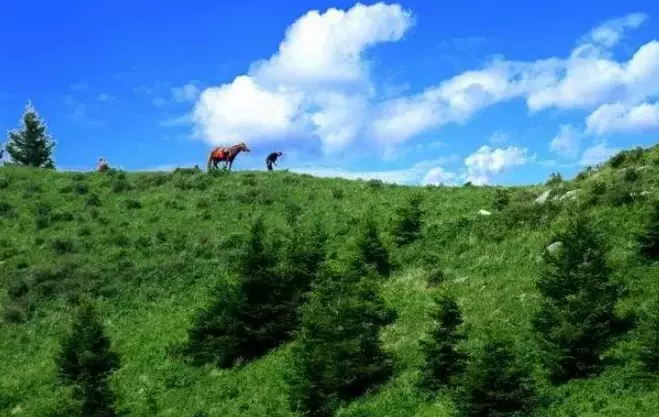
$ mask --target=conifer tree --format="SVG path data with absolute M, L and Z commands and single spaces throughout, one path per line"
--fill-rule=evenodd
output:
M 418 195 L 411 198 L 408 204 L 397 209 L 396 212 L 397 217 L 396 219 L 394 233 L 395 241 L 397 245 L 402 246 L 413 242 L 420 236 L 422 223 L 422 212 L 420 207 L 421 199 Z
M 292 365 L 287 376 L 292 409 L 309 417 L 329 417 L 343 404 L 378 386 L 392 375 L 392 357 L 382 349 L 379 336 L 381 328 L 393 322 L 396 316 L 395 311 L 387 308 L 379 293 L 375 278 L 375 273 L 367 268 L 360 268 L 339 272 L 325 268 L 315 284 L 310 300 L 303 308 L 302 325 L 292 349 Z
M 116 415 L 114 403 L 115 397 L 109 386 L 109 378 L 120 366 L 119 356 L 111 350 L 111 342 L 105 331 L 94 307 L 89 301 L 85 301 L 80 307 L 75 319 L 72 332 L 63 340 L 62 347 L 57 359 L 58 370 L 57 375 L 60 382 L 73 387 L 74 398 L 81 402 L 81 409 L 82 415 L 90 417 L 112 417 Z
M 389 276 L 391 272 L 391 265 L 388 252 L 379 235 L 377 226 L 372 216 L 368 216 L 365 220 L 362 234 L 358 239 L 357 244 L 360 257 L 354 258 L 363 264 L 373 267 L 381 276 Z M 358 265 L 353 266 L 358 268 Z
M 239 282 L 235 291 L 217 290 L 216 300 L 209 308 L 198 315 L 193 326 L 189 331 L 189 340 L 183 351 L 194 364 L 213 363 L 221 367 L 230 367 L 238 362 L 252 360 L 290 339 L 300 322 L 299 307 L 325 257 L 325 235 L 319 223 L 306 230 L 297 229 L 287 247 L 283 262 L 279 262 L 280 253 L 274 249 L 275 244 L 267 239 L 263 220 L 259 216 L 252 226 L 250 234 L 239 260 L 238 274 Z
M 458 398 L 458 408 L 462 417 L 519 417 L 531 414 L 536 404 L 537 393 L 534 381 L 528 368 L 521 364 L 519 360 L 514 355 L 511 344 L 507 339 L 500 339 L 489 336 L 477 358 L 470 358 L 466 373 L 461 386 Z
M 467 355 L 457 349 L 457 344 L 465 339 L 465 335 L 461 333 L 458 329 L 462 322 L 462 315 L 455 299 L 445 293 L 436 293 L 434 297 L 434 304 L 430 316 L 433 323 L 431 330 L 427 333 L 427 338 L 421 341 L 421 348 L 424 357 L 423 376 L 420 382 L 421 388 L 431 391 L 435 391 L 447 386 L 463 370 Z
M 533 321 L 533 325 L 538 335 L 538 340 L 545 354 L 546 363 L 553 383 L 558 384 L 575 377 L 585 377 L 595 373 L 601 363 L 601 354 L 613 342 L 620 320 L 615 315 L 614 309 L 620 294 L 621 286 L 611 281 L 612 270 L 607 264 L 604 245 L 583 213 L 572 218 L 567 229 L 556 236 L 551 240 L 562 242 L 562 248 L 555 254 L 545 250 L 544 261 L 540 276 L 536 282 L 537 287 L 542 297 L 539 311 Z
M 52 155 L 55 144 L 46 130 L 45 124 L 31 103 L 28 104 L 22 117 L 22 128 L 19 130 L 13 130 L 9 132 L 6 148 L 7 152 L 15 163 L 28 166 L 48 168 L 54 168 L 54 163 L 52 159 Z
M 655 202 L 653 205 L 653 209 L 651 217 L 646 229 L 645 233 L 638 238 L 641 253 L 646 259 L 654 261 L 659 260 L 659 202 Z

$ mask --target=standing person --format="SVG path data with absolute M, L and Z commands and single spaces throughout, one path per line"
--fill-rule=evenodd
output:
M 100 160 L 99 161 L 97 169 L 98 172 L 103 172 L 109 169 L 109 167 L 107 161 L 102 157 L 98 159 Z
M 271 155 L 270 153 L 266 159 L 267 170 L 272 171 L 273 167 L 273 165 L 276 165 L 276 161 L 278 157 L 282 156 L 282 152 L 272 152 Z

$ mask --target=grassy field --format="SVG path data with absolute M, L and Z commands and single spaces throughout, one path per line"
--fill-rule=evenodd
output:
M 506 334 L 514 339 L 516 352 L 529 364 L 538 364 L 538 350 L 532 339 L 530 322 L 539 298 L 534 285 L 540 253 L 551 241 L 552 232 L 562 229 L 571 209 L 578 206 L 588 211 L 609 245 L 609 262 L 628 291 L 618 308 L 642 314 L 651 300 L 659 296 L 659 267 L 638 262 L 635 235 L 643 230 L 659 188 L 659 149 L 652 149 L 608 162 L 596 170 L 586 171 L 573 180 L 525 187 L 404 187 L 364 181 L 316 178 L 283 172 L 237 172 L 214 175 L 184 171 L 171 173 L 69 173 L 7 166 L 0 168 L 0 348 L 0 415 L 42 416 L 57 406 L 64 393 L 55 383 L 55 357 L 61 337 L 70 328 L 74 302 L 83 291 L 97 296 L 104 322 L 123 367 L 111 377 L 119 405 L 133 416 L 290 416 L 282 374 L 287 365 L 288 345 L 235 371 L 191 367 L 169 357 L 169 347 L 184 341 L 195 313 L 211 301 L 211 290 L 233 279 L 228 270 L 253 217 L 264 215 L 269 235 L 286 237 L 293 223 L 321 219 L 329 235 L 332 257 L 352 249 L 362 217 L 372 215 L 396 265 L 394 274 L 382 284 L 386 301 L 398 311 L 398 320 L 381 334 L 386 348 L 395 354 L 395 376 L 383 389 L 355 401 L 338 411 L 340 416 L 451 416 L 454 408 L 447 396 L 426 400 L 413 389 L 422 363 L 418 342 L 423 335 L 433 288 L 425 281 L 429 270 L 440 268 L 445 274 L 441 285 L 455 294 L 465 317 L 470 345 L 476 346 L 486 331 Z M 538 365 L 535 372 L 541 391 L 550 401 L 535 413 L 539 416 L 656 416 L 659 409 L 659 380 L 641 374 L 637 357 L 637 334 L 632 330 L 607 353 L 614 361 L 601 376 L 574 381 L 557 388 L 548 385 Z M 402 249 L 395 246 L 391 235 L 395 210 L 415 195 L 422 196 L 423 236 L 418 242 Z M 546 204 L 537 204 L 533 201 L 548 188 L 554 191 Z M 571 190 L 578 190 L 575 199 L 552 200 Z M 478 215 L 482 208 L 492 215 Z

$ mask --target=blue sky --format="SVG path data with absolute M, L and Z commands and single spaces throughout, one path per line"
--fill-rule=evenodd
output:
M 525 184 L 544 181 L 552 171 L 569 176 L 623 148 L 653 145 L 659 136 L 659 24 L 659 4 L 650 1 L 598 2 L 553 1 L 546 4 L 512 1 L 357 3 L 342 1 L 190 1 L 182 2 L 49 0 L 38 5 L 10 0 L 1 4 L 0 49 L 0 128 L 5 131 L 17 127 L 26 102 L 31 99 L 57 142 L 55 158 L 59 169 L 92 169 L 99 156 L 107 157 L 111 165 L 130 170 L 166 169 L 203 163 L 212 145 L 248 142 L 253 152 L 238 157 L 233 169 L 264 169 L 264 157 L 273 149 L 285 152 L 280 167 L 320 175 L 369 178 L 411 184 L 474 182 L 478 184 Z

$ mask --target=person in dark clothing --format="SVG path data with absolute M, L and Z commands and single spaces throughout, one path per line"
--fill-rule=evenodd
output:
M 273 167 L 273 165 L 276 165 L 276 162 L 277 158 L 281 156 L 283 152 L 272 152 L 271 155 L 270 153 L 266 159 L 267 170 L 272 171 Z

